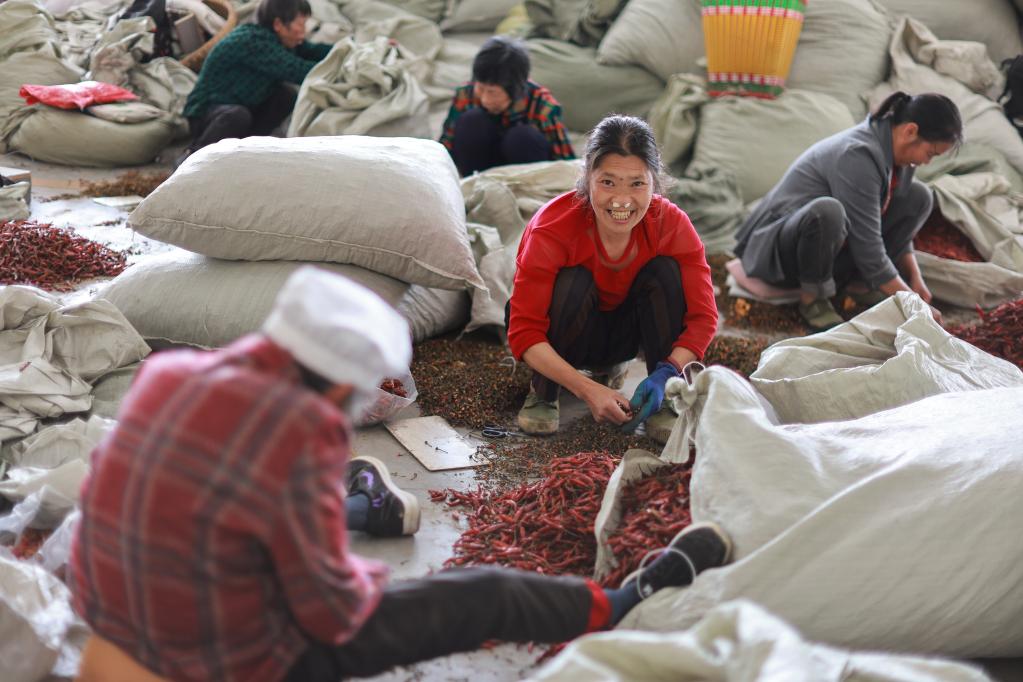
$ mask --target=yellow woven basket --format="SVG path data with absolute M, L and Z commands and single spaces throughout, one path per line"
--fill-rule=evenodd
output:
M 802 26 L 808 0 L 702 0 L 702 19 L 707 55 L 708 91 L 711 96 L 742 95 L 773 98 L 782 92 L 790 69 Z

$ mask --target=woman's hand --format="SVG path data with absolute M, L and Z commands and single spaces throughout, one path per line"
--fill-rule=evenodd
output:
M 595 421 L 599 423 L 608 422 L 619 425 L 628 421 L 632 416 L 628 409 L 628 400 L 619 392 L 593 381 L 593 385 L 580 396 L 587 404 Z
M 933 296 L 924 282 L 922 277 L 917 277 L 910 281 L 910 288 L 916 293 L 928 304 L 932 303 Z

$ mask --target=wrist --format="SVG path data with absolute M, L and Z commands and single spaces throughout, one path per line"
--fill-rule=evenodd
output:
M 675 371 L 677 376 L 682 376 L 684 369 L 681 363 L 676 360 L 673 356 L 669 355 L 663 362 L 669 364 Z

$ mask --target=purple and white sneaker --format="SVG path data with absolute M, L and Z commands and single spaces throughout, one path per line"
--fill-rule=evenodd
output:
M 347 489 L 349 495 L 360 493 L 365 495 L 371 500 L 365 529 L 368 534 L 381 537 L 391 537 L 410 536 L 418 531 L 420 524 L 420 512 L 418 501 L 414 495 L 400 489 L 394 484 L 386 467 L 380 460 L 367 456 L 361 456 L 351 459 L 347 470 L 348 484 Z

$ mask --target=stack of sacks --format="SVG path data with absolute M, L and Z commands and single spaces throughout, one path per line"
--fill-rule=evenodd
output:
M 466 289 L 485 288 L 474 262 L 466 230 L 465 213 L 457 172 L 446 150 L 437 142 L 413 138 L 333 137 L 227 139 L 194 154 L 129 216 L 129 225 L 143 235 L 199 253 L 136 264 L 112 282 L 102 294 L 120 309 L 144 337 L 208 347 L 221 346 L 261 327 L 284 280 L 304 262 L 310 261 L 356 280 L 378 293 L 408 317 L 416 341 L 464 323 L 468 305 Z
M 405 11 L 438 24 L 445 32 L 492 32 L 520 0 L 383 0 L 383 2 L 400 8 Z
M 17 54 L 6 59 L 0 82 L 0 105 L 9 111 L 0 133 L 0 150 L 17 151 L 39 160 L 69 165 L 108 166 L 136 165 L 152 161 L 170 141 L 187 133 L 187 126 L 181 114 L 188 94 L 194 85 L 196 76 L 171 57 L 141 62 L 153 53 L 153 19 L 146 17 L 124 20 L 111 25 L 95 18 L 120 11 L 119 5 L 91 11 L 91 6 L 73 10 L 58 23 L 34 0 L 15 0 L 0 5 L 0 34 L 34 36 L 33 40 L 21 39 Z M 43 105 L 28 106 L 13 98 L 22 84 L 57 85 L 74 83 L 84 79 L 111 83 L 132 90 L 142 101 L 93 107 L 86 112 L 62 110 Z M 41 41 L 41 47 L 27 51 L 23 48 Z

